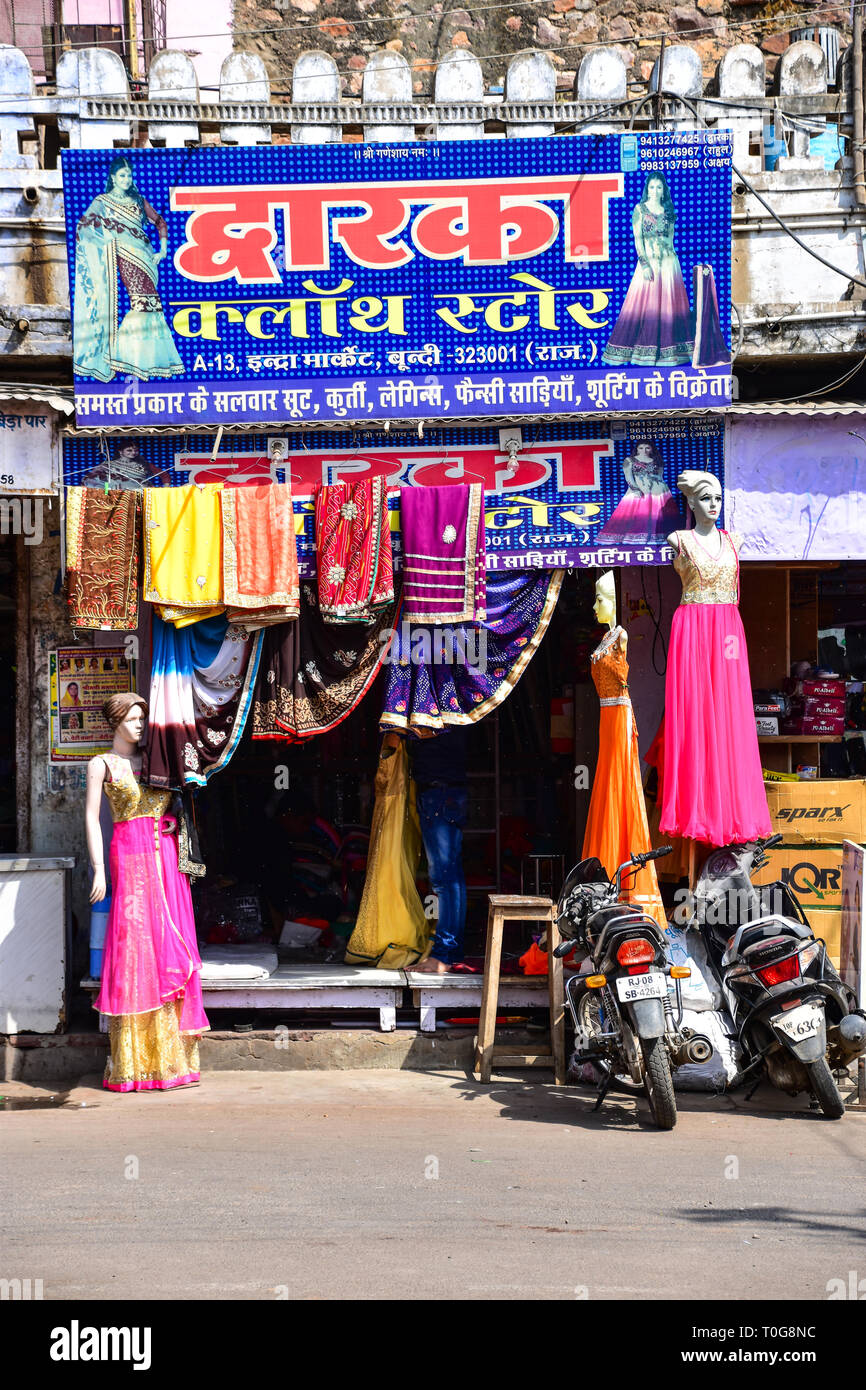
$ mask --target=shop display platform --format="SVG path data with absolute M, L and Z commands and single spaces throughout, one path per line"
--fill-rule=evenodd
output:
M 480 1009 L 483 975 L 453 974 L 436 975 L 408 970 L 383 970 L 334 964 L 280 964 L 267 978 L 202 979 L 204 1009 L 318 1010 L 323 1009 L 370 1010 L 378 1013 L 379 1030 L 388 1033 L 396 1029 L 396 1011 L 404 1004 L 404 990 L 411 990 L 411 1004 L 420 1011 L 420 1031 L 435 1034 L 438 1012 L 450 1009 Z M 499 991 L 499 1013 L 516 1008 L 547 1008 L 548 978 L 544 976 L 501 976 Z M 81 989 L 95 996 L 99 989 L 99 980 L 88 976 L 81 981 Z
M 240 978 L 201 979 L 204 1009 L 326 1009 L 377 1010 L 380 1031 L 389 1032 L 396 1028 L 396 1014 L 406 982 L 404 971 L 379 970 L 341 965 L 281 964 L 268 977 L 256 979 Z M 81 981 L 83 989 L 94 994 L 99 990 L 99 980 L 87 978 Z

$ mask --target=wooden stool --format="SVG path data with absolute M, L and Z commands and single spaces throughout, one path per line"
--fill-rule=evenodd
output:
M 566 1068 L 564 1024 L 564 998 L 562 962 L 554 957 L 553 952 L 560 939 L 555 920 L 555 905 L 550 898 L 516 895 L 490 895 L 482 995 L 473 1071 L 483 1083 L 489 1083 L 494 1062 L 498 1067 L 510 1066 L 552 1065 L 556 1085 L 564 1085 Z M 547 946 L 549 963 L 548 990 L 550 1017 L 550 1047 L 524 1051 L 508 1046 L 495 1046 L 496 1017 L 498 1006 L 503 930 L 505 920 L 544 922 L 547 926 Z

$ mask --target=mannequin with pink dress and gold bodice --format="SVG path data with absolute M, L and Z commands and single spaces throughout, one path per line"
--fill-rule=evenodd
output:
M 682 599 L 673 617 L 667 662 L 662 756 L 660 760 L 660 833 L 718 845 L 741 843 L 772 833 L 757 740 L 746 640 L 739 612 L 739 537 L 717 527 L 722 498 L 721 487 L 714 475 L 690 471 L 681 474 L 678 484 L 696 518 L 693 530 L 673 532 L 667 539 L 674 551 L 673 564 L 683 584 Z
M 107 895 L 99 807 L 103 790 L 110 805 L 114 826 L 110 850 L 112 900 L 106 930 L 101 986 L 94 1005 L 108 1020 L 111 1051 L 103 1083 L 106 1089 L 120 1091 L 169 1089 L 199 1081 L 198 1042 L 209 1025 L 203 1009 L 199 957 L 188 878 L 178 868 L 177 821 L 167 813 L 172 793 L 140 784 L 140 741 L 148 705 L 138 696 L 130 692 L 109 697 L 103 711 L 115 731 L 112 752 L 92 758 L 87 772 L 87 838 L 93 876 L 90 902 L 100 901 Z

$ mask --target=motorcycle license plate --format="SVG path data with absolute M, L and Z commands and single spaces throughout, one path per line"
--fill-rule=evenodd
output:
M 798 1041 L 812 1036 L 819 1032 L 822 1013 L 822 1008 L 807 1004 L 793 1009 L 786 1013 L 775 1016 L 772 1020 L 772 1026 L 794 1040 Z
M 651 998 L 664 998 L 667 993 L 667 985 L 665 976 L 657 972 L 618 978 L 615 982 L 619 1000 L 623 1002 L 633 1002 Z

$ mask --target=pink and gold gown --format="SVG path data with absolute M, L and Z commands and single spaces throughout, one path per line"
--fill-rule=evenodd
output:
M 683 584 L 681 603 L 673 615 L 668 657 L 661 757 L 660 824 L 661 834 L 703 841 L 716 846 L 743 842 L 772 834 L 756 732 L 746 641 L 738 607 L 739 585 L 738 537 L 721 530 L 721 553 L 715 559 L 692 531 L 675 532 L 679 549 L 672 560 Z
M 175 821 L 166 814 L 172 793 L 142 785 L 115 754 L 104 757 L 108 773 L 104 786 L 115 824 L 109 853 L 112 897 L 106 932 L 101 988 L 93 1006 L 109 1018 L 110 1053 L 103 1084 L 109 1091 L 162 1090 L 193 1083 L 200 1080 L 198 1046 L 200 1034 L 210 1027 L 203 1008 L 198 950 L 188 878 L 179 871 Z
M 592 655 L 592 677 L 600 699 L 599 752 L 582 852 L 584 858 L 597 857 L 610 877 L 634 853 L 648 852 L 651 846 L 640 768 L 637 731 L 628 688 L 628 666 L 622 628 L 616 627 L 609 632 Z M 651 861 L 632 878 L 631 885 L 621 896 L 653 918 L 664 931 L 667 923 L 654 865 Z

